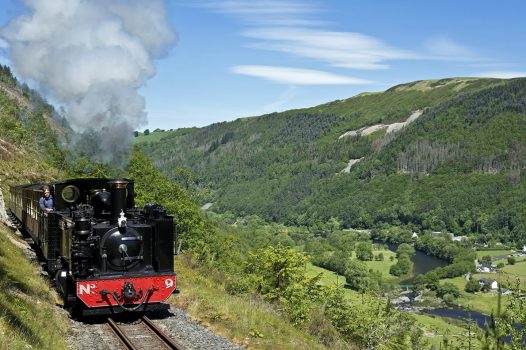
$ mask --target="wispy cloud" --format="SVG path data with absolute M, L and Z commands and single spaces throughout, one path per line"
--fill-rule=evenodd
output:
M 340 75 L 316 70 L 292 68 L 288 67 L 267 66 L 261 65 L 245 65 L 243 66 L 237 66 L 230 68 L 233 73 L 246 75 L 261 78 L 270 81 L 282 84 L 303 85 L 344 85 L 369 84 L 373 82 L 363 79 Z
M 425 58 L 430 59 L 452 61 L 467 61 L 479 63 L 483 61 L 490 61 L 483 57 L 482 57 L 473 50 L 447 37 L 435 37 L 426 41 L 424 45 L 427 50 Z
M 304 28 L 270 27 L 248 30 L 242 34 L 247 37 L 262 40 L 251 45 L 251 47 L 262 49 L 279 51 L 298 56 L 316 59 L 332 66 L 350 69 L 383 69 L 390 68 L 386 61 L 401 59 L 414 59 L 418 57 L 416 53 L 391 47 L 377 39 L 363 34 L 351 32 L 340 32 L 316 30 Z
M 305 1 L 287 0 L 269 0 L 257 1 L 235 0 L 205 0 L 203 1 L 187 1 L 186 3 L 190 5 L 202 7 L 215 12 L 233 16 L 244 23 L 257 26 L 262 25 L 295 26 L 304 26 L 319 25 L 325 23 L 316 18 L 320 8 L 311 3 L 306 3 Z
M 460 62 L 471 65 L 487 64 L 494 67 L 498 63 L 481 56 L 474 50 L 450 38 L 443 36 L 432 38 L 425 42 L 421 48 L 412 50 L 396 47 L 385 42 L 382 39 L 361 33 L 348 31 L 333 31 L 324 29 L 328 23 L 320 19 L 324 9 L 312 1 L 304 0 L 256 0 L 252 1 L 232 0 L 202 0 L 191 4 L 206 8 L 211 11 L 235 17 L 248 27 L 240 35 L 253 40 L 246 47 L 262 50 L 272 51 L 315 61 L 334 68 L 358 70 L 373 70 L 390 69 L 394 61 L 443 61 Z M 258 77 L 280 83 L 294 81 L 300 84 L 310 84 L 316 81 L 327 81 L 342 84 L 365 84 L 366 80 L 314 70 L 308 74 L 300 69 L 248 65 L 231 68 L 233 72 Z M 285 69 L 287 74 L 277 76 L 276 72 L 286 73 L 280 69 Z
M 263 113 L 267 113 L 272 112 L 279 110 L 280 110 L 290 102 L 297 94 L 299 88 L 295 85 L 289 85 L 284 92 L 283 92 L 279 95 L 277 100 L 263 107 Z
M 526 77 L 526 72 L 516 71 L 489 71 L 487 72 L 482 72 L 475 74 L 475 76 L 480 77 L 495 78 L 508 79 L 522 77 Z

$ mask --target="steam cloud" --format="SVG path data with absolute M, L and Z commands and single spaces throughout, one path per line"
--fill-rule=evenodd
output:
M 98 160 L 109 161 L 116 155 L 128 149 L 133 138 L 132 131 L 146 124 L 145 100 L 137 90 L 156 73 L 152 60 L 162 57 L 175 42 L 175 34 L 167 22 L 164 0 L 24 0 L 29 12 L 16 18 L 0 31 L 0 35 L 8 42 L 11 59 L 18 75 L 37 83 L 44 94 L 53 98 L 65 106 L 68 120 L 75 131 L 94 137 L 89 143 L 92 150 L 82 150 Z M 80 144 L 87 145 L 84 139 Z

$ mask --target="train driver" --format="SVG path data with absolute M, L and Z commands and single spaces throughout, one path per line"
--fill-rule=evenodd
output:
M 50 188 L 47 186 L 43 186 L 42 191 L 43 189 L 43 196 L 40 198 L 39 203 L 40 207 L 43 212 L 48 213 L 52 211 L 53 209 L 53 198 L 50 193 Z

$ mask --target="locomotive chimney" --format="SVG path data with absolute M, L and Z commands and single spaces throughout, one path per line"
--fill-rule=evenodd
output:
M 118 219 L 120 215 L 121 211 L 125 211 L 126 207 L 127 187 L 128 181 L 122 180 L 114 180 L 109 182 L 110 187 L 111 199 L 111 224 L 117 224 Z

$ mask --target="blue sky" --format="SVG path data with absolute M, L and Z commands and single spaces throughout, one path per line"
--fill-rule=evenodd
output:
M 308 107 L 338 99 L 344 99 L 366 91 L 382 91 L 396 84 L 417 80 L 475 76 L 500 77 L 507 78 L 526 75 L 526 28 L 523 17 L 526 12 L 526 2 L 517 0 L 489 1 L 446 0 L 436 1 L 275 0 L 255 1 L 223 0 L 212 1 L 168 0 L 166 4 L 168 20 L 177 36 L 176 44 L 165 56 L 155 60 L 157 74 L 138 91 L 145 97 L 149 124 L 143 128 L 166 129 L 208 125 L 212 123 L 296 108 Z M 22 6 L 14 0 L 1 0 L 0 25 L 4 25 L 21 12 Z M 0 62 L 9 63 L 4 49 Z

